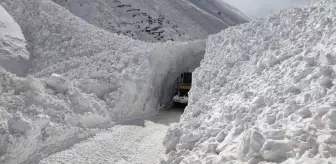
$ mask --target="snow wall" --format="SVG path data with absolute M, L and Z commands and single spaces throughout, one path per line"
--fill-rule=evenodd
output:
M 0 17 L 2 18 L 0 24 L 0 55 L 1 57 L 0 62 L 0 66 L 6 69 L 6 70 L 19 76 L 24 76 L 27 74 L 30 67 L 29 56 L 29 54 L 26 48 L 26 42 L 20 28 L 15 22 L 11 16 L 6 12 L 4 8 L 0 6 Z
M 217 164 L 229 163 L 268 164 L 274 163 L 293 164 L 304 164 L 335 163 L 336 151 L 336 137 L 335 133 L 336 123 L 336 89 L 335 85 L 336 53 L 335 44 L 336 32 L 336 9 L 335 0 L 320 0 L 306 7 L 280 11 L 264 19 L 259 19 L 247 24 L 229 28 L 216 35 L 212 36 L 208 39 L 205 57 L 200 66 L 193 74 L 193 82 L 190 97 L 189 105 L 182 116 L 180 123 L 170 129 L 164 141 L 168 151 L 166 158 L 162 159 L 160 163 L 179 164 L 177 163 L 190 164 L 212 163 Z
M 20 26 L 27 41 L 30 55 L 31 68 L 27 77 L 18 77 L 1 68 L 0 71 L 0 163 L 13 164 L 24 164 L 37 163 L 41 159 L 53 153 L 70 146 L 98 132 L 100 128 L 111 126 L 117 120 L 144 115 L 153 114 L 161 107 L 170 102 L 175 80 L 182 72 L 198 67 L 200 60 L 204 57 L 205 41 L 158 43 L 154 44 L 136 41 L 124 36 L 113 34 L 89 24 L 81 19 L 73 15 L 64 8 L 48 0 L 5 0 L 0 3 L 14 18 Z M 12 47 L 18 44 L 10 43 Z M 1 22 L 5 17 L 0 17 Z

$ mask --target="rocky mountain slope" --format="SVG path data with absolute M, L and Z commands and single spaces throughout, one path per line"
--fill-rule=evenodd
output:
M 111 32 L 125 35 L 137 39 L 151 42 L 166 41 L 183 41 L 199 39 L 204 39 L 210 34 L 216 33 L 230 26 L 248 22 L 249 18 L 242 14 L 238 10 L 219 0 L 213 1 L 219 3 L 211 3 L 207 1 L 168 0 L 97 0 L 93 1 L 89 0 L 53 0 L 54 2 L 67 8 L 70 12 L 79 17 L 96 26 Z

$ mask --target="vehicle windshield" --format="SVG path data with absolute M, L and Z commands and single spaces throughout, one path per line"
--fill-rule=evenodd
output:
M 190 73 L 183 73 L 183 83 L 191 83 L 192 79 L 192 74 Z

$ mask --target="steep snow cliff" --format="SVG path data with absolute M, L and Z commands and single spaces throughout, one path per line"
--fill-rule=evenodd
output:
M 336 0 L 323 0 L 314 3 L 307 7 L 285 10 L 274 14 L 264 19 L 259 19 L 246 24 L 230 28 L 210 37 L 207 43 L 205 58 L 193 74 L 193 82 L 190 97 L 190 102 L 183 115 L 180 123 L 169 130 L 164 142 L 168 151 L 167 158 L 162 159 L 161 163 L 188 163 L 192 164 L 209 163 L 219 164 L 226 163 L 247 163 L 252 164 L 265 163 L 335 163 L 336 140 L 335 136 L 336 120 L 336 88 L 335 84 L 336 54 L 335 44 L 336 32 Z

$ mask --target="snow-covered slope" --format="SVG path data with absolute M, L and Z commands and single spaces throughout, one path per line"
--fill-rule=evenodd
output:
M 251 20 L 249 18 L 243 14 L 243 13 L 233 6 L 225 2 L 225 0 L 187 0 L 201 9 L 209 13 L 218 18 L 224 22 L 232 26 L 244 22 Z
M 253 19 L 257 19 L 256 18 L 268 16 L 268 15 L 280 10 L 285 9 L 297 7 L 301 7 L 308 4 L 314 0 L 280 0 L 282 1 L 276 0 L 222 0 L 234 6 L 248 16 Z
M 176 41 L 182 41 L 200 39 L 204 39 L 210 34 L 216 33 L 232 25 L 248 22 L 249 19 L 234 8 L 230 7 L 228 4 L 219 2 L 222 0 L 211 1 L 211 3 L 205 0 L 200 1 L 194 0 L 190 1 L 186 0 L 93 0 L 53 0 L 54 2 L 63 6 L 75 15 L 80 17 L 90 23 L 96 26 L 114 33 L 119 33 L 136 39 L 153 42 L 173 40 Z
M 336 149 L 335 127 L 336 123 L 336 88 L 335 84 L 336 54 L 335 44 L 336 32 L 336 5 L 335 0 L 321 0 L 307 7 L 291 9 L 276 13 L 264 19 L 259 19 L 243 25 L 230 28 L 210 37 L 207 43 L 205 58 L 193 74 L 193 82 L 190 97 L 190 102 L 183 115 L 180 123 L 169 130 L 164 142 L 169 152 L 166 159 L 162 159 L 161 163 L 188 163 L 192 164 L 201 163 L 212 163 L 216 164 L 229 163 L 247 163 L 251 164 L 260 163 L 267 164 L 274 163 L 284 163 L 288 164 L 297 163 L 335 163 Z
M 10 15 L 8 14 L 4 8 L 0 6 L 0 19 L 1 17 L 0 24 L 0 67 L 2 67 L 6 69 L 6 70 L 19 76 L 25 76 L 29 69 L 30 64 L 29 63 L 29 54 L 26 48 L 26 42 L 20 28 Z

